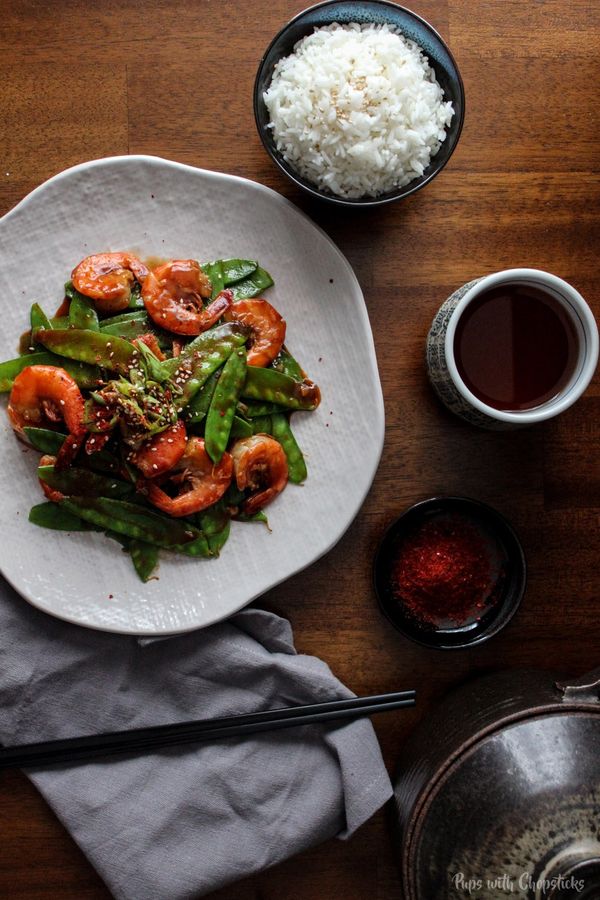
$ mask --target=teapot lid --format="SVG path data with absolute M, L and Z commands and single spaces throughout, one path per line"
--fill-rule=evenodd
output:
M 395 796 L 400 829 L 404 892 L 409 900 L 460 900 L 470 896 L 482 900 L 497 900 L 504 895 L 532 900 L 599 900 L 600 891 L 600 670 L 566 684 L 540 671 L 522 672 L 515 670 L 481 678 L 462 687 L 415 732 L 404 753 Z
M 566 900 L 567 896 L 600 898 L 600 715 L 562 714 L 526 719 L 486 737 L 459 759 L 444 775 L 429 798 L 412 841 L 417 850 L 414 869 L 417 879 L 416 898 L 464 900 L 468 884 L 474 886 L 471 895 L 481 900 L 496 900 L 504 894 L 536 900 Z

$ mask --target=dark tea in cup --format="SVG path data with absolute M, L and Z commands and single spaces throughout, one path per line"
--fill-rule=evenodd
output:
M 467 388 L 484 403 L 501 410 L 526 410 L 535 408 L 557 397 L 571 379 L 579 358 L 579 340 L 572 316 L 563 303 L 547 291 L 530 284 L 507 283 L 482 292 L 464 310 L 457 324 L 454 340 L 454 355 L 459 374 Z

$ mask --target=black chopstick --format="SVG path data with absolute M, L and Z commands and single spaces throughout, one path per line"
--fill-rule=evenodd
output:
M 366 716 L 376 713 L 414 706 L 417 693 L 413 690 L 371 696 L 341 699 L 312 704 L 220 718 L 191 721 L 97 734 L 0 748 L 0 768 L 23 768 L 83 762 L 99 757 L 120 754 L 140 755 L 165 747 L 188 743 L 197 743 L 298 726 Z

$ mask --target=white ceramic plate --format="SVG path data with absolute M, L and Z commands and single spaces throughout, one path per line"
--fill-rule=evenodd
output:
M 384 430 L 383 403 L 371 331 L 361 290 L 350 266 L 329 238 L 295 207 L 273 191 L 251 181 L 185 166 L 153 157 L 136 156 L 95 161 L 69 169 L 40 186 L 0 221 L 0 359 L 14 358 L 18 336 L 27 328 L 29 305 L 35 300 L 53 314 L 72 266 L 89 253 L 128 249 L 147 256 L 211 259 L 233 256 L 257 259 L 276 279 L 267 296 L 288 322 L 287 345 L 321 388 L 323 401 L 316 413 L 296 414 L 291 422 L 307 458 L 309 476 L 305 486 L 290 485 L 268 509 L 271 533 L 262 525 L 233 523 L 231 536 L 218 560 L 200 561 L 161 552 L 159 579 L 143 585 L 116 543 L 99 534 L 53 532 L 27 523 L 29 507 L 43 499 L 34 473 L 38 454 L 17 442 L 3 414 L 0 429 L 2 524 L 0 569 L 16 590 L 32 604 L 67 621 L 109 631 L 142 635 L 164 635 L 206 626 L 225 617 L 322 556 L 338 541 L 357 513 L 372 482 L 382 450 Z

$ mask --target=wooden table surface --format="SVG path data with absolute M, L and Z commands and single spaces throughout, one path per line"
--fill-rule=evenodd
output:
M 589 0 L 416 0 L 411 7 L 435 25 L 454 51 L 466 84 L 467 116 L 460 144 L 445 172 L 428 187 L 402 203 L 371 212 L 345 212 L 308 201 L 281 176 L 265 154 L 254 127 L 251 97 L 256 66 L 273 33 L 305 4 L 305 0 L 251 0 L 245 4 L 213 0 L 4 0 L 0 28 L 0 213 L 7 211 L 38 184 L 68 166 L 107 155 L 147 153 L 264 182 L 299 205 L 330 235 L 350 261 L 363 288 L 376 343 L 387 414 L 385 449 L 371 492 L 350 530 L 328 556 L 261 599 L 261 604 L 291 618 L 299 650 L 324 658 L 340 678 L 359 694 L 418 686 L 419 709 L 374 720 L 390 770 L 402 740 L 449 687 L 485 670 L 531 665 L 579 674 L 599 664 L 598 565 L 600 382 L 597 378 L 577 406 L 548 424 L 512 433 L 478 432 L 447 413 L 430 392 L 423 364 L 424 339 L 435 311 L 452 290 L 473 277 L 511 266 L 539 267 L 568 279 L 600 314 L 598 204 L 600 192 L 597 89 L 600 73 L 600 3 Z M 511 520 L 522 539 L 529 565 L 528 589 L 520 612 L 506 631 L 478 649 L 445 654 L 418 647 L 390 629 L 377 610 L 370 582 L 371 559 L 382 530 L 408 504 L 439 492 L 462 494 L 490 502 Z M 57 820 L 23 775 L 13 772 L 0 778 L 0 897 L 101 900 L 110 894 Z M 278 867 L 213 894 L 214 900 L 322 900 L 390 900 L 400 893 L 384 815 L 379 813 L 346 843 L 333 840 Z

